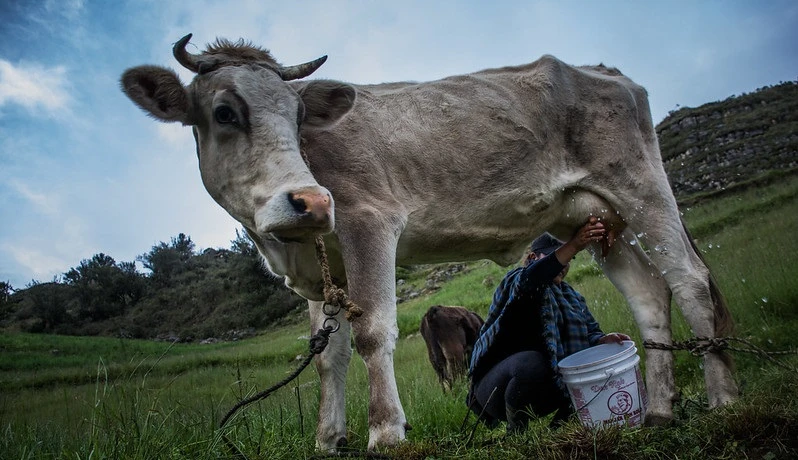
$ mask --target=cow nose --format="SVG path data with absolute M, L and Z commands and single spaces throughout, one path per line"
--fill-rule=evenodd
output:
M 312 191 L 301 191 L 299 192 L 287 192 L 287 198 L 290 204 L 295 211 L 300 214 L 306 214 L 311 216 L 316 220 L 320 222 L 328 220 L 330 215 L 331 200 L 329 194 Z
M 270 233 L 277 237 L 285 239 L 300 239 L 308 236 L 331 231 L 334 227 L 334 199 L 328 190 L 320 186 L 306 186 L 281 191 L 276 193 L 256 210 L 254 217 L 257 232 L 264 235 Z

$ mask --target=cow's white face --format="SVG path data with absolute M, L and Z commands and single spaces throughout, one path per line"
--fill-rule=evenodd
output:
M 334 203 L 330 192 L 316 182 L 300 152 L 299 141 L 300 126 L 312 129 L 334 123 L 352 108 L 356 92 L 350 85 L 326 81 L 314 81 L 298 86 L 299 93 L 285 81 L 280 69 L 255 63 L 237 63 L 233 65 L 219 65 L 213 70 L 198 74 L 189 86 L 185 88 L 173 70 L 152 66 L 141 66 L 127 70 L 122 77 L 122 90 L 140 107 L 156 118 L 167 122 L 178 121 L 193 126 L 202 180 L 209 194 L 234 218 L 263 238 L 285 241 L 305 241 L 316 235 L 331 232 L 334 227 Z
M 191 100 L 195 102 L 193 113 L 195 119 L 194 128 L 202 180 L 209 194 L 237 220 L 260 235 L 272 235 L 280 239 L 295 239 L 332 230 L 334 223 L 334 204 L 329 191 L 317 184 L 300 154 L 298 131 L 304 107 L 299 95 L 271 70 L 255 66 L 224 67 L 210 74 L 198 76 L 188 88 Z

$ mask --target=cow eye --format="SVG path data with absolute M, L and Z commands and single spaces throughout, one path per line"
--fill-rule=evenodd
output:
M 226 106 L 220 106 L 215 109 L 214 114 L 215 119 L 218 123 L 223 124 L 231 124 L 237 122 L 236 114 L 230 107 Z

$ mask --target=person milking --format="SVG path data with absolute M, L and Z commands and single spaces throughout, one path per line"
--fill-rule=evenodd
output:
M 508 272 L 495 291 L 488 315 L 473 349 L 469 370 L 471 384 L 466 403 L 488 426 L 494 426 L 500 421 L 506 421 L 508 434 L 524 430 L 532 418 L 546 416 L 556 411 L 551 423 L 551 427 L 558 427 L 574 413 L 566 387 L 557 371 L 557 363 L 565 357 L 594 345 L 631 340 L 628 335 L 620 333 L 605 334 L 588 309 L 584 297 L 564 281 L 571 260 L 591 243 L 600 243 L 607 248 L 613 240 L 597 217 L 591 216 L 566 243 L 546 233 L 534 240 L 521 266 Z

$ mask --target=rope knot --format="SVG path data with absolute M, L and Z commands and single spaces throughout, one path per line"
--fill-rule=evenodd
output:
M 327 328 L 323 329 L 319 329 L 317 333 L 309 339 L 309 347 L 310 353 L 314 355 L 322 353 L 328 344 L 329 342 L 329 336 L 333 329 L 331 328 Z
M 344 308 L 346 311 L 346 319 L 350 322 L 356 318 L 361 316 L 364 312 L 354 302 L 349 299 L 344 290 L 336 286 L 333 282 L 329 270 L 329 264 L 327 258 L 325 245 L 322 236 L 317 236 L 315 240 L 316 250 L 317 256 L 322 273 L 324 285 L 323 292 L 324 292 L 325 302 L 337 308 Z
M 712 352 L 716 353 L 728 348 L 728 341 L 723 338 L 696 337 L 688 341 L 688 346 L 686 347 L 689 352 L 695 356 L 702 356 L 708 353 Z
M 348 304 L 345 308 L 346 308 L 346 319 L 350 322 L 359 317 L 363 314 L 363 310 L 351 301 L 347 300 Z

